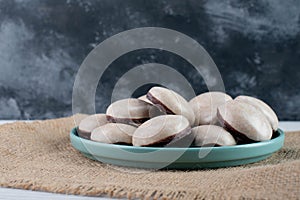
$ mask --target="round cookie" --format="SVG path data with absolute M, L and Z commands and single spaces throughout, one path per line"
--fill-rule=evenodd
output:
M 151 110 L 155 107 L 154 106 L 142 100 L 133 98 L 128 98 L 130 99 L 125 99 L 117 101 L 113 103 L 108 107 L 106 113 L 108 122 L 109 121 L 115 123 L 121 123 L 128 124 L 136 126 L 138 126 L 149 119 L 150 119 L 151 114 Z
M 255 107 L 247 103 L 239 101 L 233 100 L 229 100 L 224 104 L 218 107 L 217 115 L 220 122 L 224 128 L 232 134 L 238 140 L 242 142 L 246 142 L 261 141 L 270 140 L 272 136 L 272 129 L 270 124 L 264 114 Z
M 214 125 L 201 125 L 203 126 L 199 126 L 192 128 L 192 133 L 194 136 L 194 146 L 229 146 L 236 145 L 236 141 L 235 140 L 231 134 L 221 127 Z
M 271 107 L 266 104 L 266 103 L 261 100 L 254 97 L 240 95 L 234 99 L 238 101 L 244 101 L 242 102 L 248 103 L 254 106 L 262 112 L 266 117 L 270 123 L 273 130 L 276 131 L 278 128 L 279 123 L 278 118 L 276 114 Z
M 133 135 L 133 146 L 164 146 L 170 143 L 174 144 L 181 139 L 191 134 L 191 128 L 188 121 L 184 116 L 178 115 L 163 115 L 151 119 L 147 121 L 137 128 Z
M 206 92 L 195 97 L 189 101 L 189 105 L 191 106 L 195 114 L 195 124 L 196 126 L 201 125 L 205 125 L 212 124 L 214 125 L 218 123 L 217 112 L 218 105 L 219 106 L 223 104 L 227 101 L 232 99 L 230 96 L 224 93 L 220 92 Z
M 148 91 L 147 96 L 147 98 L 162 111 L 166 113 L 166 114 L 170 114 L 181 115 L 187 118 L 190 124 L 190 125 L 194 125 L 195 120 L 195 116 L 193 111 L 189 104 L 182 96 L 175 92 L 171 90 L 161 87 L 153 87 Z
M 132 143 L 132 136 L 134 132 L 136 129 L 136 127 L 130 125 L 118 123 L 108 123 L 93 130 L 91 134 L 91 140 L 103 143 L 114 144 L 124 144 L 131 145 Z
M 95 115 L 91 115 L 85 118 L 80 122 L 77 130 L 79 137 L 85 138 L 86 139 L 90 139 L 91 132 L 96 128 L 105 124 L 108 123 L 107 119 L 105 114 L 93 114 Z

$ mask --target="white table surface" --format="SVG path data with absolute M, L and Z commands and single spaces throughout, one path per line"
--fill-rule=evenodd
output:
M 20 200 L 18 199 L 27 200 L 38 200 L 42 199 L 61 200 L 92 200 L 99 199 L 104 200 L 108 200 L 111 198 L 101 197 L 86 197 L 75 195 L 54 194 L 54 193 L 41 192 L 25 190 L 18 189 L 4 188 L 0 188 L 0 200 Z M 298 121 L 282 121 L 279 123 L 279 127 L 285 131 L 295 131 L 300 130 L 300 122 Z M 6 121 L 2 120 L 0 120 L 0 124 L 10 123 L 15 122 L 12 120 Z

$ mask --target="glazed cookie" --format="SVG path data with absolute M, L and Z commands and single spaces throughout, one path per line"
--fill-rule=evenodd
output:
M 229 146 L 236 145 L 236 141 L 235 140 L 231 134 L 221 127 L 214 125 L 201 125 L 203 126 L 199 126 L 192 128 L 192 133 L 194 136 L 194 146 Z
M 136 130 L 133 135 L 133 146 L 164 146 L 170 143 L 174 143 L 185 137 L 191 133 L 191 128 L 188 121 L 184 116 L 178 115 L 163 115 L 151 119 L 139 126 Z
M 125 99 L 117 101 L 113 103 L 108 107 L 106 113 L 108 122 L 109 121 L 115 123 L 121 123 L 128 124 L 136 126 L 138 126 L 149 119 L 150 119 L 151 114 L 151 110 L 155 107 L 154 106 L 142 100 L 133 98 L 128 98 L 130 99 Z
M 227 101 L 232 99 L 230 96 L 224 93 L 220 92 L 206 92 L 195 97 L 189 101 L 189 104 L 192 108 L 195 114 L 195 125 L 204 125 L 213 124 L 211 125 L 217 124 L 218 121 L 217 116 L 217 107 L 223 104 Z
M 190 124 L 190 125 L 194 125 L 195 120 L 195 116 L 193 111 L 189 104 L 182 96 L 175 92 L 171 90 L 161 87 L 154 87 L 149 90 L 147 94 L 147 98 L 162 111 L 166 113 L 166 114 L 170 114 L 181 115 L 187 118 Z
M 90 139 L 91 132 L 96 128 L 105 124 L 109 122 L 107 120 L 105 114 L 93 114 L 95 115 L 91 115 L 85 118 L 79 123 L 78 130 L 78 135 L 83 138 L 88 139 Z
M 114 144 L 122 144 L 131 145 L 132 143 L 132 136 L 134 132 L 136 129 L 136 127 L 130 125 L 118 123 L 108 123 L 93 130 L 91 134 L 91 140 L 103 143 Z
M 235 100 L 240 101 L 244 101 L 242 102 L 248 103 L 254 106 L 262 112 L 266 117 L 270 123 L 273 130 L 275 131 L 278 129 L 278 125 L 279 123 L 277 115 L 275 113 L 272 108 L 265 103 L 261 100 L 258 99 L 254 97 L 246 96 L 241 95 L 241 96 L 236 97 Z
M 233 100 L 229 100 L 224 104 L 218 107 L 218 118 L 223 127 L 232 134 L 238 140 L 243 142 L 247 142 L 260 141 L 270 140 L 272 136 L 272 129 L 270 124 L 264 114 L 255 107 L 250 104 L 239 101 Z

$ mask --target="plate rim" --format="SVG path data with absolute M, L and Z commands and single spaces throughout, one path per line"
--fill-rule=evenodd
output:
M 256 162 L 263 160 L 269 157 L 274 153 L 281 149 L 284 145 L 285 133 L 280 129 L 278 128 L 276 137 L 266 141 L 240 145 L 215 147 L 140 147 L 123 145 L 109 144 L 97 142 L 79 137 L 77 133 L 77 127 L 74 127 L 70 133 L 70 141 L 72 146 L 86 157 L 90 159 L 105 163 L 119 166 L 149 169 L 159 169 L 163 168 L 172 169 L 191 169 L 214 168 L 238 166 Z M 165 158 L 175 154 L 179 156 L 173 160 L 165 159 Z M 200 151 L 204 151 L 205 155 L 200 157 Z M 154 151 L 158 151 L 158 154 L 153 155 L 152 152 L 157 153 Z M 125 155 L 122 151 L 128 151 Z
M 74 133 L 77 132 L 77 127 L 73 127 L 70 133 L 70 137 L 74 139 L 81 140 L 81 142 L 89 143 L 92 145 L 115 148 L 120 148 L 124 150 L 131 150 L 156 151 L 160 150 L 171 151 L 191 151 L 199 152 L 199 150 L 212 150 L 217 151 L 241 149 L 246 148 L 250 148 L 259 147 L 273 143 L 280 142 L 282 139 L 284 142 L 285 135 L 284 131 L 282 129 L 278 128 L 276 132 L 280 133 L 277 137 L 266 141 L 262 141 L 248 144 L 236 145 L 228 146 L 208 147 L 147 147 L 131 146 L 127 145 L 111 144 L 103 143 L 90 140 L 80 137 Z

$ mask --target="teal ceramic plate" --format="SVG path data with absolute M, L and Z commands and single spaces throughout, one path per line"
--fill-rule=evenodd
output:
M 78 137 L 76 128 L 73 128 L 70 133 L 70 137 L 73 147 L 82 153 L 87 157 L 91 159 L 110 164 L 121 166 L 140 168 L 160 169 L 164 168 L 171 169 L 188 169 L 211 168 L 225 167 L 242 165 L 259 161 L 267 158 L 282 147 L 284 142 L 284 132 L 280 129 L 273 134 L 273 138 L 268 141 L 241 145 L 221 147 L 205 147 L 175 148 L 145 147 L 139 147 L 120 145 L 108 144 L 100 143 Z

